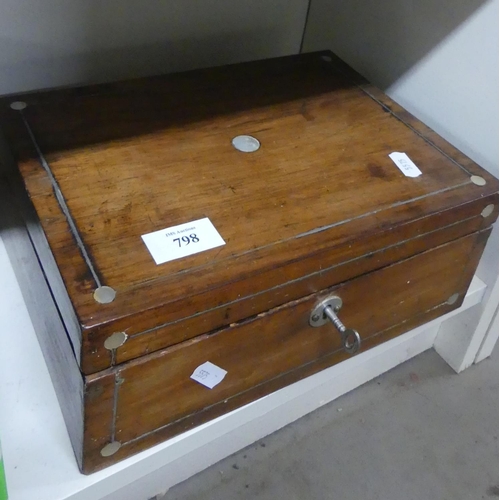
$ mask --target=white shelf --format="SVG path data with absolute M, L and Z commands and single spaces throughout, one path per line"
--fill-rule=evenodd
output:
M 135 456 L 107 469 L 88 476 L 79 473 L 56 396 L 18 285 L 4 247 L 0 238 L 0 438 L 2 442 L 10 500 L 99 500 L 104 498 L 126 500 L 144 500 L 186 478 L 239 449 L 268 434 L 432 346 L 440 320 L 437 320 L 342 363 Z M 475 277 L 462 308 L 446 317 L 479 303 L 485 290 L 485 284 Z

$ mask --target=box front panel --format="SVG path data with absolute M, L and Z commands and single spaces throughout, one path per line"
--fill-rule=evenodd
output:
M 347 327 L 358 329 L 361 336 L 363 350 L 459 306 L 464 296 L 489 232 L 485 231 L 464 237 L 390 266 L 344 283 L 338 286 L 287 304 L 212 334 L 202 336 L 169 349 L 125 364 L 112 375 L 117 381 L 115 392 L 113 435 L 103 434 L 120 447 L 113 456 L 102 457 L 97 446 L 87 450 L 85 469 L 90 471 L 122 458 L 152 444 L 230 410 L 346 358 L 339 333 L 329 324 L 316 328 L 310 326 L 310 313 L 319 302 L 330 295 L 341 297 L 343 305 L 338 314 Z M 210 389 L 193 380 L 191 375 L 208 361 L 228 372 L 219 384 Z

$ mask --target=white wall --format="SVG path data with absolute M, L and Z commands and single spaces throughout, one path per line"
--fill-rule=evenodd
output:
M 307 8 L 307 0 L 42 0 L 0 0 L 0 94 L 4 94 L 47 87 L 92 82 L 100 82 L 130 77 L 147 75 L 295 53 L 299 51 Z

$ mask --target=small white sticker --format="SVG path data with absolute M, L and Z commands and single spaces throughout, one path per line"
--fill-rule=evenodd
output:
M 219 367 L 208 361 L 197 367 L 193 373 L 190 378 L 203 385 L 211 389 L 221 382 L 224 378 L 227 373 L 227 371 Z
M 204 251 L 224 245 L 225 242 L 211 222 L 208 217 L 194 221 L 153 232 L 141 236 L 157 265 Z
M 398 152 L 394 152 L 388 155 L 405 176 L 410 177 L 418 177 L 423 173 L 419 169 L 405 153 Z

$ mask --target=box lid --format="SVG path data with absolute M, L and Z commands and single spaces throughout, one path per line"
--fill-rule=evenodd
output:
M 371 237 L 369 245 L 359 247 L 366 255 L 399 242 L 401 235 L 391 229 L 412 222 L 413 234 L 429 231 L 424 222 L 431 214 L 450 213 L 458 206 L 471 208 L 436 222 L 437 227 L 476 217 L 478 229 L 486 223 L 480 216 L 484 199 L 497 193 L 497 181 L 363 79 L 328 51 L 116 83 L 41 92 L 3 98 L 0 104 L 4 130 L 68 292 L 83 333 L 83 341 L 92 344 L 98 330 L 108 335 L 115 331 L 140 333 L 261 292 L 302 277 L 301 262 L 328 248 L 339 248 L 339 261 L 352 259 L 361 238 L 384 233 L 384 238 Z M 157 265 L 141 236 L 208 217 L 226 244 Z M 395 152 L 405 153 L 422 174 L 409 178 L 388 155 Z M 240 152 L 233 144 L 233 138 L 243 135 L 257 139 L 260 147 L 252 152 Z M 168 335 L 157 346 L 171 345 Z

